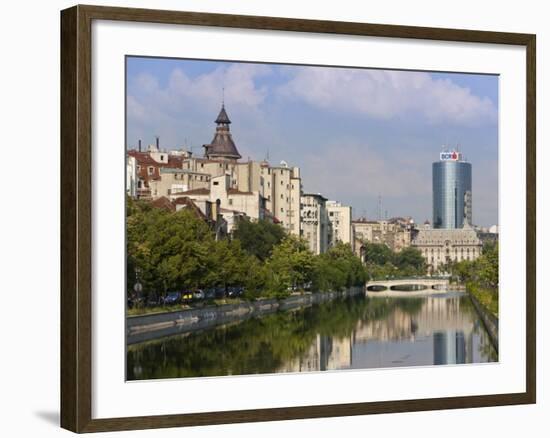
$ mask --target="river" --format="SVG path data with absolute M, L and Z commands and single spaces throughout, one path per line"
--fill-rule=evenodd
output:
M 497 353 L 467 294 L 460 292 L 447 292 L 441 294 L 415 298 L 370 298 L 359 296 L 329 302 L 302 309 L 277 313 L 211 329 L 129 345 L 127 352 L 127 379 L 131 380 L 269 373 L 314 371 L 493 362 L 498 360 Z

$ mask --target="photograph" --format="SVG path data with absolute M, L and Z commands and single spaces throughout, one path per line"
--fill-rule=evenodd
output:
M 125 170 L 125 194 L 125 205 L 126 277 L 126 332 L 126 381 L 210 377 L 449 365 L 460 366 L 499 363 L 499 75 L 462 72 L 403 70 L 346 66 L 257 63 L 234 60 L 186 59 L 127 55 L 125 59 Z

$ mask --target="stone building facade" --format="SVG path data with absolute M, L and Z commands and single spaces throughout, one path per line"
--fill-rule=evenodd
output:
M 394 218 L 386 220 L 374 220 L 360 219 L 352 221 L 352 230 L 356 254 L 360 256 L 362 242 L 366 242 L 384 244 L 394 251 L 398 252 L 411 245 L 411 241 L 414 225 L 414 221 L 409 217 L 403 218 Z
M 459 262 L 463 260 L 474 260 L 481 255 L 482 249 L 482 242 L 478 237 L 476 232 L 472 227 L 467 224 L 462 228 L 451 229 L 431 228 L 427 223 L 423 228 L 418 231 L 415 237 L 412 241 L 412 246 L 416 248 L 421 252 L 425 259 L 430 271 L 433 273 L 443 270 L 446 264 L 450 262 Z

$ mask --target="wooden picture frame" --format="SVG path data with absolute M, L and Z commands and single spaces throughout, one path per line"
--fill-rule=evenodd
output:
M 298 419 L 461 408 L 536 403 L 536 249 L 535 245 L 536 191 L 535 122 L 536 100 L 536 82 L 535 75 L 536 35 L 511 33 L 295 19 L 283 18 L 88 6 L 76 6 L 61 12 L 61 426 L 75 432 L 91 432 Z M 169 415 L 92 419 L 92 273 L 91 269 L 92 227 L 92 158 L 91 154 L 92 108 L 91 73 L 92 69 L 91 30 L 93 20 L 106 20 L 301 32 L 496 44 L 525 46 L 526 50 L 526 138 L 527 152 L 526 271 L 526 391 L 521 393 L 373 402 Z

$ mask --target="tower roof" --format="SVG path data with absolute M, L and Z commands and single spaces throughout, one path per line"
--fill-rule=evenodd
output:
M 214 138 L 210 144 L 204 145 L 206 158 L 224 158 L 237 160 L 241 158 L 236 146 L 232 138 L 229 126 L 231 122 L 223 104 L 218 116 L 215 122 L 217 126 Z
M 215 119 L 215 123 L 220 124 L 230 124 L 231 122 L 229 118 L 225 109 L 224 104 L 222 104 L 222 107 L 219 114 L 218 115 L 216 121 Z

